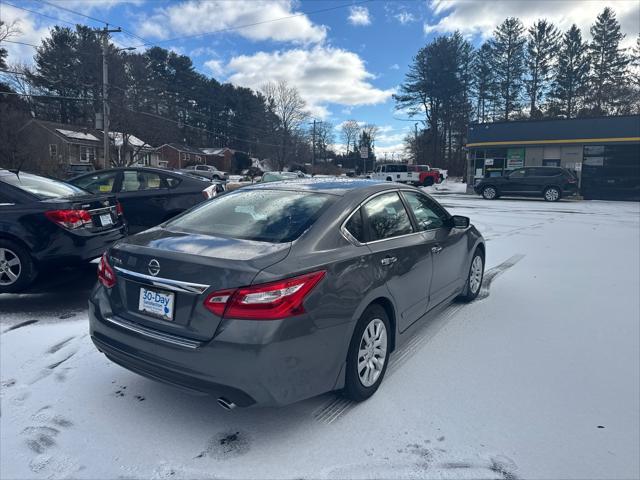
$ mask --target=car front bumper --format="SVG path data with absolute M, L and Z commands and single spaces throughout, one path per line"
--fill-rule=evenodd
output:
M 164 334 L 116 316 L 111 311 L 105 289 L 98 284 L 92 292 L 89 303 L 90 335 L 96 347 L 114 362 L 140 375 L 186 389 L 223 397 L 239 406 L 245 407 L 257 404 L 264 406 L 281 406 L 343 387 L 346 352 L 338 346 L 348 342 L 352 324 L 344 323 L 323 329 L 307 328 L 312 321 L 307 315 L 276 321 L 223 320 L 212 340 L 202 342 Z

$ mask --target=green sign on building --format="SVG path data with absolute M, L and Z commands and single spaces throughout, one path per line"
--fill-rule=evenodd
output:
M 507 150 L 507 160 L 506 169 L 510 170 L 511 169 L 515 169 L 520 168 L 524 166 L 525 150 L 524 148 L 512 148 Z

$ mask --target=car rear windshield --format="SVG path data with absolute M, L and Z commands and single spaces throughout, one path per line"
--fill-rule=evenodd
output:
M 17 175 L 6 175 L 2 177 L 2 181 L 8 184 L 21 189 L 36 196 L 41 199 L 66 198 L 78 196 L 83 196 L 90 193 L 83 189 L 68 183 L 57 180 L 26 173 L 21 173 Z
M 334 196 L 316 193 L 261 189 L 259 190 L 241 190 L 220 196 L 169 222 L 167 228 L 193 233 L 275 243 L 289 242 L 296 239 L 313 224 L 322 213 L 333 201 Z

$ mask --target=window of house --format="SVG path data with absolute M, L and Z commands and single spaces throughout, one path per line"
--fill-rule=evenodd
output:
M 195 159 L 197 163 L 201 163 L 202 161 L 202 157 L 200 155 L 196 155 L 195 158 Z
M 58 145 L 56 144 L 50 144 L 49 147 L 50 160 L 53 161 L 57 161 L 58 155 Z
M 414 231 L 410 221 L 409 216 L 397 192 L 392 192 L 376 196 L 370 200 L 362 207 L 368 220 L 371 240 L 380 240 L 411 233 Z
M 96 157 L 96 152 L 95 147 L 91 146 L 80 146 L 80 161 L 89 163 L 89 162 L 93 163 L 95 161 Z

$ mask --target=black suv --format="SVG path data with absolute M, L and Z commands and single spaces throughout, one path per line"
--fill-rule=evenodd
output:
M 474 191 L 489 200 L 497 199 L 501 196 L 541 196 L 547 201 L 554 202 L 565 196 L 577 194 L 578 181 L 575 175 L 565 168 L 555 167 L 541 167 L 529 167 L 517 169 L 507 173 L 503 176 L 484 178 L 474 186 Z

